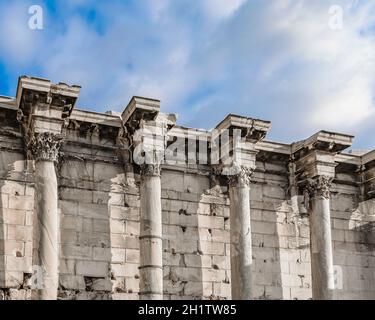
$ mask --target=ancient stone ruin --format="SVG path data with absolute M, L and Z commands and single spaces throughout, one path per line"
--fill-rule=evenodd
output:
M 30 77 L 20 77 L 15 99 L 0 96 L 0 299 L 328 299 L 375 299 L 375 151 L 358 154 L 345 151 L 351 146 L 353 139 L 350 135 L 321 131 L 302 141 L 286 144 L 268 141 L 266 136 L 271 126 L 269 122 L 230 114 L 213 130 L 190 129 L 177 124 L 176 115 L 161 113 L 159 100 L 133 97 L 122 113 L 98 113 L 75 108 L 81 87 Z

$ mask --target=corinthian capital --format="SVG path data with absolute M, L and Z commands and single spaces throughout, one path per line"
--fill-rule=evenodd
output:
M 32 134 L 28 141 L 27 146 L 29 151 L 35 160 L 39 160 L 52 161 L 56 162 L 58 159 L 59 152 L 63 138 L 61 134 L 56 134 L 48 132 L 41 133 L 36 133 Z
M 333 178 L 332 177 L 324 176 L 318 176 L 312 179 L 308 179 L 307 183 L 305 187 L 305 202 L 307 207 L 308 205 L 310 197 L 311 198 L 318 197 L 322 197 L 326 199 L 330 199 L 331 192 L 330 191 L 331 186 Z
M 250 186 L 251 181 L 251 177 L 252 175 L 255 170 L 255 168 L 251 167 L 242 166 L 238 168 L 234 174 L 228 175 L 228 179 L 229 185 L 233 187 L 244 186 Z
M 154 164 L 145 164 L 141 165 L 141 175 L 144 176 L 160 176 L 161 174 L 161 165 L 158 163 Z

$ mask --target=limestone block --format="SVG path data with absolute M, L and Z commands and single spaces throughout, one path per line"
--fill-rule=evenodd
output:
M 63 290 L 85 290 L 86 285 L 85 284 L 84 278 L 83 276 L 65 275 L 60 275 L 59 279 L 60 285 Z
M 230 268 L 230 257 L 228 256 L 212 256 L 212 264 L 214 267 L 215 268 L 229 270 Z
M 0 284 L 1 282 L 3 284 L 3 288 L 17 288 L 18 292 L 21 285 L 22 286 L 24 279 L 24 272 L 22 271 L 8 271 L 6 272 L 0 272 Z M 16 292 L 17 291 L 13 292 L 16 293 Z
M 215 296 L 224 297 L 229 299 L 231 296 L 231 285 L 227 283 L 220 283 L 217 282 L 213 283 L 213 295 Z
M 114 248 L 112 246 L 111 251 L 111 259 L 112 263 L 124 263 L 126 259 L 126 249 Z
M 140 242 L 138 237 L 136 236 L 125 236 L 125 240 L 126 244 L 125 247 L 128 249 L 135 249 L 139 250 L 140 246 Z
M 263 186 L 263 200 L 267 200 L 265 199 L 267 198 L 283 200 L 286 198 L 285 190 L 282 186 L 270 185 L 269 184 Z
M 283 295 L 283 291 L 282 287 L 278 286 L 265 286 L 265 296 L 269 299 L 274 300 L 278 300 L 282 299 Z
M 9 195 L 9 199 L 8 197 L 9 202 L 8 204 L 10 209 L 23 210 L 33 210 L 34 206 L 34 201 L 32 197 L 28 196 L 17 196 Z
M 276 223 L 254 221 L 252 224 L 252 232 L 267 235 L 272 235 L 276 234 Z
M 61 209 L 61 213 L 65 215 L 71 215 L 75 216 L 78 215 L 78 202 L 74 201 L 64 200 L 59 200 L 58 203 L 59 208 Z
M 17 271 L 21 272 L 30 273 L 32 272 L 32 261 L 31 257 L 20 257 L 10 256 L 6 256 L 6 270 L 11 271 Z
M 123 264 L 113 264 L 111 265 L 111 269 L 115 277 L 134 277 L 139 276 L 139 268 L 138 270 L 139 265 L 137 264 L 125 263 Z
M 114 181 L 119 178 L 124 176 L 124 170 L 122 166 L 120 165 L 113 165 L 105 163 L 96 162 L 93 166 L 93 176 L 95 180 L 95 181 L 99 181 L 104 180 Z
M 340 219 L 332 219 L 332 221 L 333 229 L 346 230 L 350 229 L 349 228 L 349 222 L 348 220 Z
M 76 262 L 76 274 L 79 275 L 95 277 L 107 277 L 109 274 L 109 264 L 105 262 L 79 260 L 79 261 Z
M 88 233 L 83 233 L 83 232 L 78 234 L 78 243 L 82 246 L 93 246 L 98 247 L 109 248 L 111 243 L 110 240 L 110 234 L 101 232 L 101 233 L 96 232 Z
M 25 214 L 25 223 L 24 221 L 25 226 L 32 226 L 33 224 L 33 219 L 34 215 L 33 211 L 26 211 Z
M 132 236 L 132 235 L 136 235 L 139 236 L 140 234 L 140 222 L 134 221 L 126 221 L 125 224 L 125 233 Z
M 276 274 L 270 273 L 255 273 L 254 271 L 253 276 L 253 281 L 256 285 L 261 286 L 271 286 L 276 285 L 277 282 L 280 278 L 281 277 Z
M 176 281 L 168 280 L 164 280 L 163 283 L 163 289 L 165 293 L 176 295 L 183 295 L 185 287 L 185 285 L 188 283 L 184 281 Z
M 9 198 L 8 194 L 5 194 L 1 193 L 0 196 L 0 208 L 9 208 Z
M 25 243 L 23 242 L 7 240 L 8 241 L 4 241 L 3 246 L 0 250 L 3 249 L 3 252 L 1 252 L 2 254 L 7 255 L 20 257 L 24 256 L 24 252 Z M 1 267 L 0 265 L 0 269 L 1 271 Z
M 31 257 L 32 256 L 33 244 L 32 242 L 25 242 L 24 245 L 24 256 L 29 257 Z
M 1 193 L 10 195 L 15 196 L 24 196 L 25 194 L 25 184 L 23 183 L 18 182 L 10 180 L 3 180 L 5 181 L 1 184 L 0 191 Z
M 214 210 L 212 207 L 212 205 L 205 203 L 199 203 L 198 206 L 197 211 L 196 209 L 197 214 L 206 215 L 211 215 L 209 214 L 220 216 L 224 216 L 224 206 L 215 206 Z
M 184 192 L 185 191 L 184 186 L 184 175 L 180 173 L 167 172 L 163 172 L 161 179 L 161 188 L 165 190 L 172 190 L 180 192 Z
M 208 268 L 212 268 L 212 264 L 213 264 L 212 260 L 212 256 L 208 255 L 189 254 L 185 254 L 184 257 L 184 262 L 187 267 L 197 267 Z
M 212 241 L 216 242 L 220 242 L 229 243 L 230 241 L 230 234 L 228 230 L 224 230 L 214 229 L 212 231 Z
M 126 249 L 126 262 L 129 263 L 139 263 L 140 259 L 140 251 L 138 250 L 130 249 Z
M 27 241 L 31 241 L 32 239 L 32 227 L 28 226 L 11 225 L 7 225 L 7 238 L 8 240 Z
M 263 237 L 263 241 L 265 247 L 276 248 L 280 247 L 279 246 L 279 237 L 275 235 L 264 235 Z
M 300 263 L 296 262 L 289 261 L 290 274 L 304 275 L 305 274 L 311 274 L 311 267 L 310 263 L 304 262 Z
M 78 201 L 81 203 L 92 203 L 93 199 L 93 193 L 91 190 L 87 190 L 74 188 L 59 187 L 59 193 L 62 200 Z
M 94 247 L 92 248 L 93 252 L 93 260 L 99 261 L 103 261 L 110 262 L 111 260 L 112 252 L 111 254 L 111 249 L 109 248 Z
M 109 217 L 108 207 L 107 205 L 103 205 L 88 203 L 80 202 L 78 206 L 78 214 L 81 216 L 89 218 L 102 219 L 108 219 Z
M 335 241 L 344 242 L 345 240 L 345 232 L 343 230 L 339 230 L 333 229 L 332 232 L 332 240 Z
M 224 243 L 210 242 L 205 241 L 201 241 L 200 243 L 199 241 L 199 247 L 200 249 L 203 254 L 214 255 L 224 255 L 225 253 L 225 248 Z
M 179 199 L 183 201 L 186 201 L 191 203 L 195 205 L 193 206 L 196 206 L 196 203 L 200 202 L 201 196 L 200 194 L 185 192 L 181 192 L 179 195 Z
M 122 220 L 124 219 L 134 221 L 139 221 L 139 215 L 140 217 L 139 209 L 137 208 L 132 208 L 128 207 L 111 205 L 109 208 L 110 216 L 111 218 L 116 219 Z
M 83 219 L 80 217 L 73 216 L 67 215 L 62 215 L 61 218 L 60 223 L 61 229 L 70 230 L 80 232 L 78 231 L 83 231 Z
M 291 288 L 290 293 L 291 291 L 291 299 L 294 300 L 311 300 L 312 298 L 312 293 L 311 289 L 301 288 Z
M 140 280 L 135 278 L 125 278 L 125 282 L 126 288 L 128 291 L 129 292 L 138 293 L 139 291 L 139 286 Z
M 180 254 L 174 254 L 167 252 L 163 252 L 163 266 L 179 266 L 184 263 L 184 255 Z
M 78 240 L 78 233 L 75 231 L 70 230 L 66 230 L 62 229 L 61 231 L 60 229 L 61 239 L 61 243 L 64 244 L 75 244 L 79 243 Z
M 2 211 L 2 218 L 4 223 L 6 224 L 17 225 L 21 225 L 21 226 L 25 224 L 25 215 L 26 215 L 24 210 L 4 209 Z
M 184 294 L 190 296 L 200 297 L 203 296 L 208 297 L 212 295 L 213 293 L 213 286 L 212 282 L 189 282 L 185 284 L 184 289 Z
M 95 291 L 104 291 L 111 292 L 112 290 L 112 283 L 110 279 L 109 278 L 103 279 L 97 279 L 93 278 L 92 280 L 92 284 L 91 288 Z
M 206 190 L 210 188 L 210 183 L 208 178 L 207 177 L 188 175 L 184 175 L 183 180 L 183 191 L 185 192 L 187 191 L 191 193 L 202 194 Z
M 177 225 L 189 227 L 198 227 L 198 225 L 201 227 L 203 227 L 199 224 L 198 223 L 198 216 L 196 215 L 187 215 L 184 213 L 180 213 L 170 212 L 170 224 L 173 225 Z M 200 217 L 204 217 L 202 216 L 200 215 Z
M 179 239 L 175 239 L 177 240 L 173 240 L 169 241 L 169 247 L 171 252 L 186 253 L 196 253 L 198 249 L 198 242 L 193 240 L 194 241 L 183 241 L 183 242 Z
M 112 226 L 114 225 L 111 223 L 117 220 L 113 220 L 110 222 L 109 220 L 97 219 L 92 219 L 92 230 L 93 232 L 106 233 L 112 232 Z M 123 223 L 120 222 L 118 226 L 117 227 L 122 224 L 123 227 L 122 232 L 116 232 L 119 233 L 123 233 L 124 227 Z M 116 226 L 113 227 L 116 228 Z
M 75 260 L 64 259 L 60 259 L 59 270 L 60 274 L 74 274 L 75 272 Z
M 226 280 L 226 274 L 225 270 L 204 269 L 202 269 L 202 270 L 202 281 L 213 282 L 222 282 Z
M 112 248 L 126 248 L 126 243 L 125 245 L 126 239 L 127 238 L 123 235 L 119 234 L 111 234 L 110 236 L 110 240 Z
M 169 276 L 171 280 L 176 281 L 193 281 L 198 282 L 202 281 L 202 274 L 203 270 L 199 268 L 176 267 L 171 267 L 170 270 Z M 210 280 L 205 280 L 208 281 Z
M 222 217 L 214 216 L 210 216 L 198 215 L 198 225 L 200 228 L 219 229 L 224 229 L 224 218 Z
M 138 294 L 136 293 L 115 293 L 113 294 L 112 295 L 112 299 L 115 300 L 138 300 Z

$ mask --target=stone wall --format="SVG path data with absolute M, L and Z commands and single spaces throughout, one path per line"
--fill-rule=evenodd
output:
M 93 113 L 76 109 L 72 113 L 64 128 L 64 139 L 58 161 L 55 165 L 58 188 L 58 260 L 58 299 L 139 299 L 141 268 L 150 266 L 141 265 L 141 234 L 140 191 L 141 171 L 129 158 L 129 141 L 123 139 L 123 122 L 119 116 Z M 230 207 L 229 186 L 226 178 L 217 173 L 210 164 L 162 164 L 161 169 L 161 194 L 163 293 L 164 299 L 231 299 L 232 293 Z M 310 215 L 304 194 L 299 183 L 300 158 L 292 160 L 294 146 L 261 141 L 256 145 L 255 170 L 251 177 L 250 196 L 252 255 L 251 283 L 253 299 L 312 299 L 313 288 L 310 248 Z M 0 110 L 0 299 L 32 299 L 33 283 L 38 272 L 35 262 L 40 250 L 40 226 L 36 220 L 36 202 L 38 198 L 35 187 L 35 161 L 28 156 L 22 123 L 16 120 L 18 107 L 13 99 L 3 99 Z M 372 190 L 372 153 L 362 157 L 343 153 L 341 149 L 335 153 L 335 175 L 331 189 L 330 212 L 334 266 L 336 275 L 334 297 L 340 299 L 375 299 L 375 203 Z M 175 133 L 187 130 L 175 125 Z

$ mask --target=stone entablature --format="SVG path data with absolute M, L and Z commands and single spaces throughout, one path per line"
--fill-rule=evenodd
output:
M 77 295 L 92 299 L 92 291 L 102 298 L 134 298 L 151 299 L 180 297 L 253 299 L 268 298 L 328 299 L 348 295 L 353 286 L 349 258 L 341 261 L 344 250 L 367 261 L 366 267 L 375 267 L 373 226 L 375 189 L 375 151 L 359 156 L 344 152 L 351 146 L 354 137 L 344 134 L 321 131 L 302 141 L 290 144 L 267 141 L 266 136 L 271 127 L 271 122 L 230 114 L 211 131 L 184 127 L 177 123 L 177 115 L 161 113 L 160 100 L 133 97 L 123 113 L 98 113 L 74 108 L 81 88 L 37 78 L 20 77 L 16 98 L 0 97 L 0 148 L 1 152 L 0 201 L 0 236 L 0 289 L 12 288 L 15 292 L 34 292 L 33 298 L 42 299 L 68 298 Z M 32 266 L 41 267 L 45 287 L 36 289 L 24 282 L 32 272 Z M 334 269 L 338 264 L 344 269 L 346 291 L 340 292 L 335 286 Z M 375 287 L 349 294 L 375 298 Z M 269 273 L 264 261 L 278 263 L 277 270 Z M 15 200 L 25 197 L 22 205 Z M 360 282 L 363 276 L 359 274 L 355 281 Z M 14 267 L 15 261 L 25 267 Z M 23 216 L 24 220 L 15 220 L 16 216 Z

